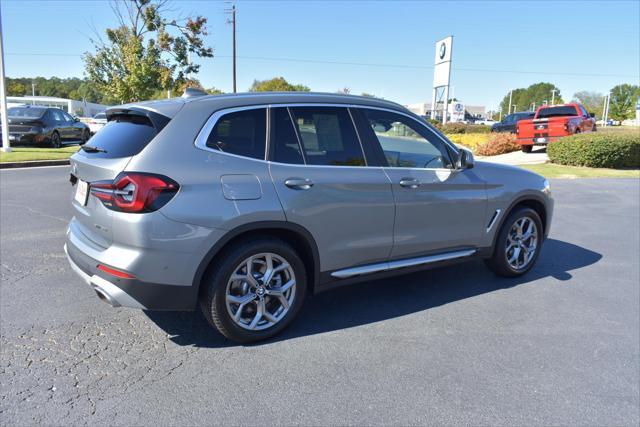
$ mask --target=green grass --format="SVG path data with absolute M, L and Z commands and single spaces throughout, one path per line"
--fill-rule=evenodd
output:
M 560 165 L 549 163 L 543 164 L 519 165 L 523 168 L 532 171 L 548 178 L 563 178 L 567 179 L 580 178 L 640 178 L 640 169 L 616 169 L 596 168 L 569 166 Z
M 20 147 L 12 147 L 12 151 L 7 153 L 5 152 L 0 152 L 0 163 L 13 162 L 44 160 L 50 160 L 67 159 L 78 150 L 79 146 L 75 145 L 58 149 L 52 148 Z

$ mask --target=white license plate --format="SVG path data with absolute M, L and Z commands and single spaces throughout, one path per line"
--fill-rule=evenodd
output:
M 536 142 L 542 143 L 546 142 L 546 138 L 538 138 L 537 137 Z
M 77 181 L 77 186 L 75 195 L 75 199 L 80 205 L 84 206 L 87 204 L 88 196 L 88 187 L 89 187 L 87 182 L 80 180 Z

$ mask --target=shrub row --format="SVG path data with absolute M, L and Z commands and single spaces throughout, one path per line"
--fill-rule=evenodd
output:
M 478 147 L 486 143 L 490 137 L 489 134 L 482 133 L 478 133 L 472 134 L 450 134 L 446 135 L 453 143 L 464 146 L 470 149 L 475 153 Z
M 564 138 L 548 145 L 547 151 L 549 158 L 552 163 L 575 166 L 582 166 L 608 168 L 640 168 L 640 130 L 630 130 L 630 131 L 611 133 L 597 132 L 580 134 Z
M 492 156 L 520 150 L 520 145 L 516 141 L 516 136 L 508 133 L 495 133 L 486 142 L 477 147 L 475 151 L 478 155 L 487 156 Z
M 490 126 L 482 125 L 459 123 L 448 123 L 444 125 L 439 121 L 430 119 L 426 121 L 428 121 L 431 125 L 440 130 L 444 133 L 448 135 L 457 134 L 467 134 L 484 133 L 488 133 L 492 130 Z

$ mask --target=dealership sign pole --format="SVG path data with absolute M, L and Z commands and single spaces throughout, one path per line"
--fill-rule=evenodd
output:
M 4 55 L 3 43 L 2 20 L 1 9 L 0 12 L 0 115 L 2 135 L 2 144 L 1 151 L 7 152 L 11 151 L 9 139 L 9 135 L 7 113 L 6 95 L 5 86 L 5 78 Z
M 452 54 L 452 43 L 453 35 L 436 42 L 435 47 L 435 58 L 433 84 L 432 102 L 431 109 L 431 118 L 436 119 L 437 106 L 439 95 L 444 98 L 442 122 L 444 125 L 447 121 L 448 103 L 450 83 L 451 62 Z

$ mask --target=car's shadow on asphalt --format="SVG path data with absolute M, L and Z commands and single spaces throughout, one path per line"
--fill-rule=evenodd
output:
M 258 345 L 362 325 L 402 316 L 505 288 L 510 288 L 548 277 L 565 282 L 572 278 L 571 271 L 594 264 L 602 258 L 601 254 L 573 244 L 549 238 L 545 243 L 537 264 L 529 273 L 522 277 L 508 279 L 496 277 L 479 260 L 461 264 L 347 286 L 313 296 L 306 303 L 298 317 L 284 332 L 269 340 L 254 345 Z M 180 345 L 202 347 L 224 347 L 238 345 L 226 339 L 210 327 L 200 312 L 145 312 L 147 316 L 170 336 L 170 340 Z

